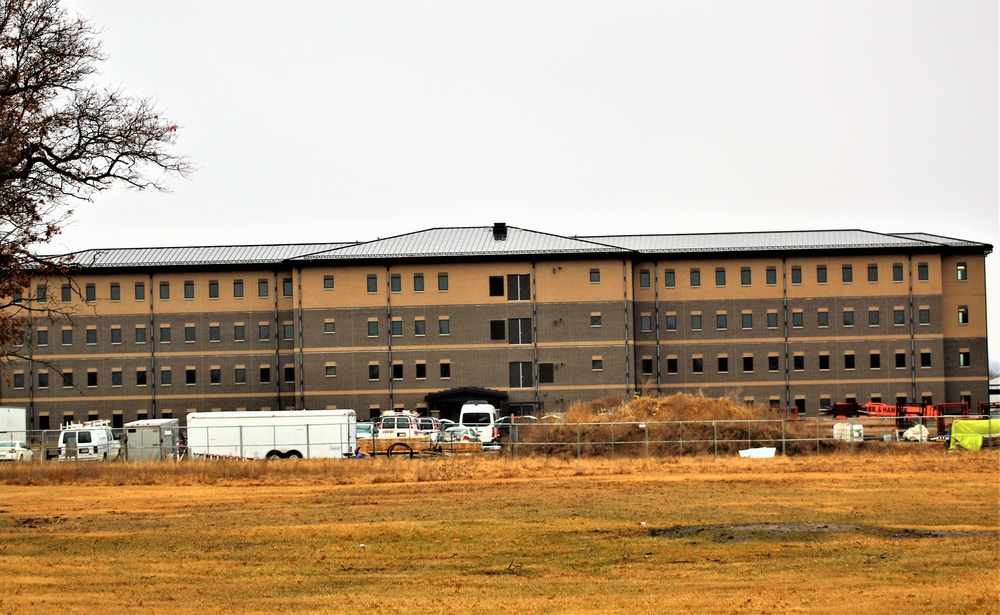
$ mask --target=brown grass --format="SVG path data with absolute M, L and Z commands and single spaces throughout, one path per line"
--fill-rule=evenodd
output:
M 757 460 L 701 456 L 634 460 L 473 457 L 403 461 L 199 462 L 133 464 L 38 464 L 0 467 L 4 495 L 0 510 L 0 613 L 113 611 L 124 613 L 402 612 L 653 613 L 983 613 L 1000 612 L 996 583 L 1000 453 L 983 451 L 976 454 L 937 452 L 839 455 Z

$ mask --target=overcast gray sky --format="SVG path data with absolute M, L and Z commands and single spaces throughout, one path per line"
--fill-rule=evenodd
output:
M 1000 245 L 998 130 L 998 3 L 994 0 L 725 1 L 374 1 L 68 0 L 66 6 L 104 30 L 105 80 L 139 96 L 155 96 L 166 115 L 181 126 L 179 150 L 201 168 L 189 179 L 172 179 L 170 194 L 104 193 L 77 207 L 74 220 L 54 245 L 61 250 L 107 247 L 319 242 L 373 239 L 432 227 L 488 225 L 495 221 L 557 234 L 662 233 L 858 228 L 881 232 L 929 232 Z M 989 257 L 991 356 L 1000 359 L 1000 254 Z

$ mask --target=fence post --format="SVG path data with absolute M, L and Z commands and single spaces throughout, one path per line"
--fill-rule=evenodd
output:
M 713 420 L 712 422 L 713 426 L 713 452 L 714 456 L 718 457 L 718 446 L 717 425 L 717 421 Z
M 580 459 L 582 455 L 581 446 L 581 425 L 578 421 L 577 426 L 577 458 Z
M 782 449 L 782 455 L 785 456 L 786 454 L 786 422 L 783 418 L 781 421 L 781 427 Z
M 613 460 L 615 457 L 615 423 L 613 420 L 611 423 L 611 459 Z
M 816 421 L 816 453 L 819 454 L 820 450 L 820 420 L 817 416 Z
M 853 433 L 854 435 L 853 424 L 853 417 L 849 417 L 849 436 L 851 452 L 854 453 L 855 449 L 854 444 L 854 438 Z
M 680 421 L 678 424 L 679 452 L 680 455 L 683 455 L 683 428 L 684 422 Z

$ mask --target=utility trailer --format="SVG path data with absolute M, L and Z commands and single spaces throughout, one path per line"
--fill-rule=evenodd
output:
M 357 447 L 356 426 L 356 412 L 348 409 L 325 410 L 251 411 L 198 412 L 187 414 L 187 452 L 193 458 L 244 459 L 349 458 Z
M 143 419 L 124 424 L 126 460 L 135 461 L 154 460 L 159 461 L 175 459 L 179 451 L 179 420 L 172 418 L 162 419 Z
M 24 408 L 4 407 L 0 407 L 0 440 L 26 441 L 27 429 L 27 410 Z

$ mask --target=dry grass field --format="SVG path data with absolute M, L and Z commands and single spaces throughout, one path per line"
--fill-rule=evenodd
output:
M 767 459 L 693 458 L 590 460 L 471 458 L 277 462 L 215 462 L 11 465 L 0 467 L 0 613 L 104 612 L 127 613 L 393 613 L 397 612 L 616 613 L 999 613 L 1000 607 L 1000 455 L 994 451 L 952 454 L 925 451 Z

